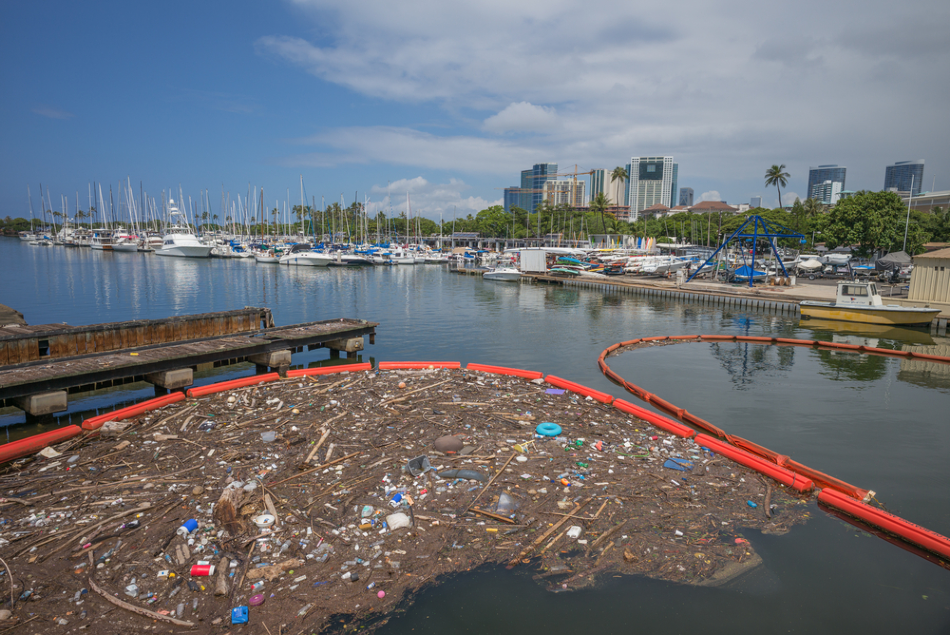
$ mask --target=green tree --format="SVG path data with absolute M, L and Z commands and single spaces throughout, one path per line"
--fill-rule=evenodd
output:
M 628 170 L 624 167 L 618 166 L 613 169 L 611 173 L 611 183 L 617 180 L 621 181 L 621 187 L 626 182 L 629 178 Z M 618 204 L 622 204 L 622 199 L 616 203 Z M 621 188 L 621 192 L 623 188 Z
M 765 172 L 765 186 L 776 186 L 778 192 L 779 202 L 779 207 L 782 208 L 781 199 L 781 188 L 787 186 L 787 180 L 790 176 L 790 174 L 784 171 L 786 166 L 784 164 L 780 165 L 774 165 Z
M 822 231 L 829 249 L 841 245 L 858 245 L 857 255 L 868 258 L 874 251 L 900 245 L 903 239 L 903 224 L 905 209 L 901 199 L 895 192 L 878 192 L 860 191 L 854 195 L 840 200 L 828 214 L 827 225 Z
M 607 233 L 605 217 L 605 210 L 609 205 L 609 201 L 603 192 L 600 192 L 591 200 L 589 208 L 591 212 L 601 215 L 600 216 L 603 233 Z M 623 170 L 623 168 L 616 168 L 619 170 Z

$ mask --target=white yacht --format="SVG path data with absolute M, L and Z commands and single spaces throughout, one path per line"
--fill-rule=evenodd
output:
M 506 281 L 520 281 L 521 277 L 521 273 L 518 269 L 505 265 L 502 265 L 490 268 L 483 274 L 483 280 Z
M 171 225 L 164 234 L 162 245 L 155 251 L 156 255 L 164 256 L 209 258 L 212 247 L 201 243 L 184 221 L 184 216 L 175 205 L 174 200 L 169 200 L 169 218 Z
M 332 259 L 329 255 L 322 253 L 315 252 L 310 244 L 304 243 L 299 243 L 292 246 L 289 251 L 280 256 L 279 261 L 280 264 L 296 266 L 320 266 L 325 267 L 329 265 Z

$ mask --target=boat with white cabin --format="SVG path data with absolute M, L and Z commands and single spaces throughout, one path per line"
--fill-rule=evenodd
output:
M 927 307 L 909 307 L 898 305 L 884 305 L 881 297 L 878 293 L 874 282 L 843 282 L 838 284 L 835 302 L 802 301 L 800 305 L 802 318 L 817 318 L 821 319 L 863 323 L 910 326 L 928 326 L 941 310 Z
M 212 246 L 203 244 L 184 222 L 184 215 L 176 206 L 174 200 L 170 198 L 169 205 L 169 219 L 172 224 L 165 232 L 162 244 L 155 252 L 158 256 L 209 258 Z

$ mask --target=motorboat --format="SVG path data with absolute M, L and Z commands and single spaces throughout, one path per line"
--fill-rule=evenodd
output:
M 809 301 L 802 301 L 800 305 L 802 318 L 814 318 L 863 323 L 910 326 L 927 326 L 941 310 L 927 307 L 909 307 L 898 305 L 884 305 L 881 297 L 878 293 L 874 282 L 842 282 L 837 285 L 836 299 L 833 303 Z
M 113 232 L 110 230 L 95 230 L 90 240 L 89 245 L 93 250 L 111 251 L 113 242 Z
M 255 252 L 254 257 L 255 262 L 263 264 L 279 264 L 281 256 L 274 251 L 258 251 L 260 252 Z
M 521 277 L 521 272 L 516 268 L 508 266 L 496 266 L 498 267 L 489 268 L 483 275 L 483 280 L 502 281 L 520 281 Z
M 295 266 L 313 266 L 326 267 L 332 260 L 332 256 L 314 251 L 311 245 L 307 243 L 298 243 L 291 246 L 289 250 L 280 256 L 278 260 L 279 264 Z M 264 262 L 264 261 L 257 257 L 257 262 Z
M 184 222 L 184 215 L 176 206 L 174 200 L 170 198 L 169 205 L 169 219 L 172 223 L 165 232 L 161 247 L 156 250 L 156 255 L 163 256 L 178 257 L 209 258 L 212 246 L 203 244 Z
M 139 250 L 138 237 L 134 235 L 130 235 L 122 233 L 118 233 L 114 235 L 112 245 L 112 250 L 118 252 L 136 252 Z

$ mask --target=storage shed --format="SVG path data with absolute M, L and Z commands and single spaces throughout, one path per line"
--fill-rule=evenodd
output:
M 950 312 L 950 248 L 946 248 L 913 257 L 914 268 L 912 272 L 908 297 L 908 301 L 925 303 L 934 308 L 941 308 L 941 317 L 946 317 Z

